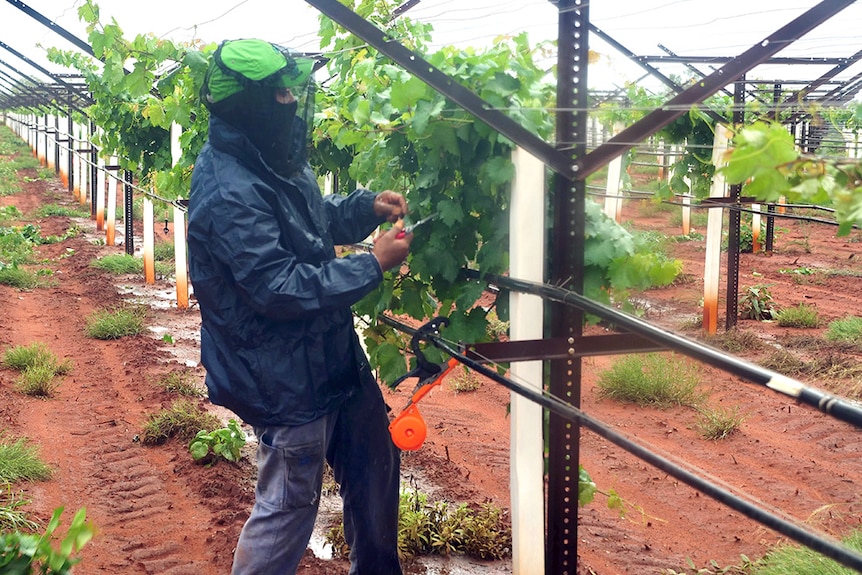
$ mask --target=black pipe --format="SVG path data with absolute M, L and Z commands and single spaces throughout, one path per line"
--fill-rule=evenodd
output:
M 430 334 L 426 337 L 436 346 L 450 355 L 469 368 L 502 385 L 508 389 L 542 406 L 560 416 L 578 422 L 598 435 L 689 486 L 767 527 L 839 563 L 862 573 L 862 555 L 846 546 L 817 535 L 787 520 L 773 514 L 683 468 L 669 460 L 630 440 L 582 411 L 558 398 L 521 385 L 505 377 L 460 353 L 442 340 L 439 336 Z
M 555 286 L 491 274 L 481 275 L 477 270 L 462 270 L 467 279 L 483 280 L 503 288 L 540 296 L 545 299 L 570 305 L 608 321 L 620 328 L 627 330 L 666 347 L 743 378 L 794 398 L 840 420 L 862 429 L 862 404 L 816 389 L 786 376 L 733 356 L 699 342 L 688 339 L 653 325 L 641 319 L 596 302 L 574 292 Z

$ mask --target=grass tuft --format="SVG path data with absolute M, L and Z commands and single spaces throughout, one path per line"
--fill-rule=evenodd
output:
M 759 561 L 757 567 L 752 571 L 752 575 L 853 575 L 856 571 L 841 565 L 834 561 L 807 547 L 787 544 L 775 548 Z M 845 545 L 857 551 L 862 551 L 862 529 L 857 529 L 842 540 Z
M 26 395 L 36 397 L 51 397 L 60 383 L 54 377 L 55 373 L 53 367 L 49 365 L 35 365 L 25 369 L 21 374 L 16 382 L 15 386 L 18 391 Z
M 116 339 L 140 334 L 144 329 L 144 321 L 146 317 L 146 306 L 130 305 L 112 309 L 98 310 L 87 316 L 85 331 L 87 337 L 103 340 Z
M 444 555 L 463 554 L 480 560 L 495 560 L 511 555 L 511 526 L 504 516 L 503 510 L 487 503 L 478 508 L 472 508 L 464 504 L 457 505 L 442 501 L 429 502 L 426 495 L 416 491 L 401 493 L 399 509 L 398 553 L 401 558 L 408 558 L 420 555 Z M 342 521 L 329 529 L 325 537 L 327 543 L 332 546 L 334 557 L 348 557 L 349 547 L 344 538 L 344 527 Z
M 3 358 L 3 366 L 22 372 L 16 382 L 16 389 L 20 392 L 30 396 L 43 397 L 50 397 L 59 385 L 55 376 L 68 374 L 73 367 L 69 360 L 59 362 L 55 355 L 41 342 L 36 342 L 27 346 L 17 346 L 7 349 Z
M 47 204 L 39 207 L 35 213 L 36 217 L 43 218 L 54 216 L 74 217 L 81 218 L 86 218 L 90 216 L 90 211 L 84 207 L 76 206 L 72 207 L 55 204 Z
M 142 274 L 144 269 L 143 260 L 132 255 L 128 254 L 110 254 L 92 261 L 91 266 L 117 275 L 130 274 Z
M 701 376 L 698 366 L 675 354 L 655 353 L 625 355 L 614 363 L 611 368 L 600 374 L 598 383 L 599 395 L 619 401 L 663 408 L 675 405 L 698 405 L 704 396 L 696 391 Z
M 854 316 L 850 316 L 833 321 L 829 323 L 825 336 L 827 340 L 834 341 L 856 343 L 862 336 L 862 317 Z
M 4 268 L 0 268 L 0 284 L 7 285 L 20 290 L 30 290 L 39 287 L 40 283 L 38 274 L 29 270 L 21 268 L 16 265 L 12 265 Z
M 722 333 L 718 333 L 713 335 L 708 335 L 704 338 L 707 343 L 722 350 L 732 353 L 738 353 L 750 351 L 756 351 L 764 347 L 764 343 L 755 332 L 733 328 Z
M 171 407 L 149 416 L 142 433 L 141 438 L 142 443 L 146 445 L 159 445 L 174 437 L 186 442 L 191 441 L 199 431 L 204 430 L 210 432 L 223 426 L 218 417 L 206 411 L 198 404 L 186 399 L 181 399 L 174 402 Z
M 778 325 L 783 327 L 802 328 L 816 328 L 819 324 L 819 317 L 816 308 L 801 302 L 797 307 L 786 308 L 778 311 L 775 315 Z
M 465 368 L 454 373 L 448 382 L 448 387 L 456 393 L 464 393 L 476 391 L 481 387 L 481 383 L 479 379 L 473 371 Z
M 203 397 L 205 393 L 198 384 L 193 373 L 189 370 L 175 370 L 161 376 L 155 382 L 157 386 L 169 392 L 184 396 L 193 397 Z
M 14 440 L 0 433 L 0 483 L 13 483 L 19 481 L 35 481 L 49 479 L 53 473 L 50 467 L 40 459 L 38 447 L 31 445 L 24 437 Z
M 719 440 L 724 439 L 736 432 L 739 429 L 746 418 L 744 414 L 740 414 L 738 407 L 728 408 L 720 407 L 722 408 L 707 408 L 699 409 L 699 414 L 696 426 L 698 431 L 703 438 L 710 440 Z
M 12 491 L 11 487 L 8 483 L 5 488 L 0 488 L 0 533 L 15 531 L 37 531 L 41 525 L 27 518 L 27 513 L 20 509 L 28 505 L 31 502 Z

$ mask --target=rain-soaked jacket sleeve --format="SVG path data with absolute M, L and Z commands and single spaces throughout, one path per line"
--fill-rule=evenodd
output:
M 339 194 L 330 194 L 324 197 L 324 204 L 327 211 L 330 224 L 329 230 L 336 245 L 342 245 L 360 242 L 368 237 L 385 219 L 375 215 L 373 205 L 377 193 L 361 188 L 346 196 Z
M 212 223 L 222 228 L 210 236 L 215 244 L 210 251 L 228 268 L 237 286 L 257 314 L 274 319 L 297 319 L 317 312 L 349 307 L 375 288 L 382 279 L 382 272 L 376 258 L 369 253 L 333 258 L 319 257 L 328 252 L 321 239 L 293 220 L 279 222 L 268 199 L 269 190 L 264 186 L 252 186 L 237 194 L 224 194 L 222 201 L 212 205 Z M 309 261 L 309 253 L 298 253 L 304 247 L 313 247 L 304 251 L 313 252 L 323 261 Z M 360 227 L 347 226 L 342 235 L 361 231 Z

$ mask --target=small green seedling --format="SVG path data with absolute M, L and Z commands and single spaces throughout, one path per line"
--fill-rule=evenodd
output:
M 218 456 L 235 463 L 239 460 L 241 448 L 246 444 L 246 437 L 236 420 L 230 419 L 227 426 L 210 432 L 203 430 L 199 431 L 189 446 L 190 453 L 195 461 L 205 460 L 211 453 L 215 457 L 210 464 L 216 463 Z

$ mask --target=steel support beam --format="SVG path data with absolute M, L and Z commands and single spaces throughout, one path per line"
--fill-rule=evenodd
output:
M 548 426 L 548 460 L 546 574 L 551 575 L 573 575 L 577 572 L 578 520 L 578 501 L 573 495 L 578 492 L 579 472 L 580 423 L 570 421 L 551 413 Z M 570 168 L 586 154 L 589 100 L 587 75 L 589 58 L 589 0 L 560 0 L 558 4 L 557 123 L 556 142 L 565 147 Z M 549 271 L 551 283 L 565 285 L 577 293 L 583 293 L 585 238 L 585 207 L 586 187 L 582 174 L 574 181 L 556 177 L 552 208 L 553 226 Z M 548 362 L 550 392 L 579 408 L 581 400 L 582 362 L 579 356 Z M 550 334 L 552 338 L 575 341 L 583 335 L 584 314 L 581 310 L 549 303 L 551 314 Z
M 24 3 L 19 0 L 7 0 L 10 4 L 24 12 L 73 44 L 80 49 L 91 56 L 95 56 L 92 48 L 88 43 L 81 40 L 62 27 Z
M 662 106 L 627 128 L 588 154 L 578 163 L 578 177 L 585 177 L 600 169 L 612 160 L 688 111 L 691 106 L 701 102 L 724 87 L 732 83 L 757 65 L 765 61 L 853 3 L 856 0 L 823 0 L 818 4 L 697 83 L 670 99 Z
M 466 346 L 466 356 L 476 361 L 502 363 L 537 360 L 565 360 L 575 357 L 661 351 L 667 348 L 633 334 L 610 334 L 606 335 L 533 340 L 479 343 Z
M 336 0 L 305 0 L 311 5 L 386 56 L 473 115 L 535 156 L 557 173 L 568 179 L 573 178 L 571 161 L 567 156 L 486 102 L 414 52 L 405 47 L 396 40 Z

